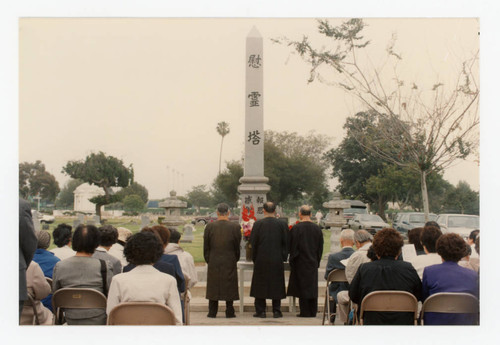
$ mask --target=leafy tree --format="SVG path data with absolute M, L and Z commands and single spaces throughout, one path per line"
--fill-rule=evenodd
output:
M 121 197 L 113 192 L 112 187 L 126 187 L 133 182 L 133 170 L 132 165 L 125 167 L 122 160 L 112 156 L 108 156 L 102 152 L 96 153 L 92 153 L 82 161 L 70 161 L 63 167 L 62 172 L 73 178 L 82 180 L 90 184 L 93 184 L 103 188 L 105 195 L 93 197 L 89 200 L 96 205 L 96 214 L 101 216 L 101 206 L 116 202 L 121 201 Z
M 353 116 L 347 118 L 343 127 L 346 131 L 346 135 L 338 146 L 326 152 L 325 159 L 332 168 L 332 177 L 336 178 L 339 182 L 337 189 L 342 195 L 352 199 L 359 199 L 365 202 L 370 203 L 374 202 L 371 195 L 366 192 L 366 183 L 371 176 L 376 176 L 383 168 L 383 162 L 372 155 L 360 145 L 353 135 L 355 128 L 364 128 L 365 132 L 373 131 L 373 126 L 376 115 L 372 112 L 358 112 Z
M 387 47 L 387 60 L 382 66 L 378 67 L 369 62 L 369 57 L 363 61 L 363 49 L 371 43 L 361 35 L 365 24 L 362 19 L 351 19 L 338 26 L 333 26 L 326 20 L 319 20 L 318 29 L 333 45 L 332 49 L 314 48 L 307 36 L 299 41 L 293 41 L 285 38 L 274 42 L 289 44 L 311 66 L 309 82 L 316 80 L 338 87 L 356 99 L 367 108 L 379 115 L 386 125 L 378 127 L 379 132 L 374 136 L 367 136 L 361 128 L 353 132 L 355 139 L 375 156 L 393 164 L 412 169 L 420 174 L 423 209 L 427 216 L 429 209 L 427 176 L 433 172 L 443 171 L 458 159 L 463 159 L 475 151 L 478 145 L 479 107 L 479 86 L 476 80 L 478 72 L 477 52 L 470 58 L 464 61 L 454 83 L 448 87 L 438 80 L 430 85 L 418 85 L 414 82 L 404 80 L 398 73 L 398 68 L 403 59 L 395 48 L 395 37 Z M 323 72 L 334 73 L 334 78 L 325 78 Z
M 148 191 L 145 186 L 142 185 L 134 181 L 128 186 L 122 189 L 118 192 L 116 193 L 119 197 L 124 198 L 129 195 L 136 195 L 140 196 L 144 204 L 148 202 Z
M 196 209 L 199 214 L 200 211 L 200 207 L 207 207 L 211 205 L 211 201 L 212 201 L 210 192 L 206 190 L 206 185 L 198 185 L 192 187 L 191 191 L 189 191 L 186 195 L 186 196 L 189 201 Z
M 214 203 L 217 204 L 223 202 L 227 203 L 232 207 L 236 207 L 238 200 L 238 196 L 237 187 L 240 185 L 239 180 L 243 175 L 243 167 L 241 162 L 237 161 L 226 162 L 226 169 L 221 173 L 217 176 L 213 183 L 212 188 L 212 195 Z
M 138 213 L 139 212 L 143 210 L 144 210 L 145 204 L 141 196 L 133 194 L 132 194 L 125 196 L 122 201 L 123 205 L 125 211 Z
M 62 189 L 57 198 L 56 203 L 58 206 L 68 208 L 74 208 L 74 192 L 77 187 L 84 183 L 83 181 L 76 179 L 70 179 L 65 185 Z
M 468 183 L 464 181 L 459 181 L 456 187 L 451 187 L 446 195 L 446 199 L 444 205 L 448 209 L 459 212 L 463 214 L 479 214 L 479 192 L 473 191 Z
M 327 165 L 323 158 L 324 153 L 329 142 L 328 137 L 312 132 L 305 136 L 295 133 L 266 131 L 264 146 L 264 175 L 269 178 L 270 191 L 267 198 L 286 207 L 297 205 L 305 201 L 313 203 L 313 207 L 320 207 L 327 195 L 326 174 Z M 214 189 L 214 196 L 222 196 L 226 198 L 226 202 L 236 204 L 238 199 L 237 188 L 239 184 L 239 180 L 243 175 L 243 167 L 241 162 L 234 161 L 227 164 L 226 170 L 216 178 L 213 185 Z
M 221 162 L 223 143 L 224 137 L 230 132 L 229 123 L 223 121 L 218 123 L 216 129 L 219 135 L 221 135 L 221 145 L 220 149 L 219 166 L 219 175 L 221 171 Z
M 60 191 L 59 185 L 54 176 L 46 170 L 45 166 L 39 159 L 34 163 L 24 162 L 19 164 L 19 193 L 21 197 L 28 199 L 39 195 L 43 199 L 49 201 L 54 201 Z

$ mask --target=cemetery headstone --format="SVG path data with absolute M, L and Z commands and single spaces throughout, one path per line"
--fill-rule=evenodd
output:
M 139 229 L 143 229 L 144 227 L 148 227 L 150 222 L 149 216 L 145 215 L 141 215 L 141 228 Z
M 194 236 L 193 234 L 194 228 L 192 225 L 188 224 L 184 226 L 183 231 L 183 235 L 181 238 L 180 242 L 192 243 L 193 239 L 194 241 Z

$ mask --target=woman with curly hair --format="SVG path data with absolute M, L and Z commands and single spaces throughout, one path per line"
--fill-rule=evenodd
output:
M 107 314 L 117 305 L 124 302 L 152 302 L 165 304 L 173 310 L 176 320 L 176 325 L 182 325 L 182 313 L 180 300 L 175 278 L 167 274 L 160 272 L 153 267 L 163 253 L 163 246 L 157 236 L 149 232 L 140 232 L 130 237 L 125 246 L 124 253 L 127 261 L 135 265 L 134 270 L 114 276 L 110 286 L 107 303 Z
M 441 235 L 436 244 L 437 253 L 441 256 L 443 263 L 426 267 L 423 273 L 422 287 L 423 291 L 422 293 L 424 301 L 428 297 L 436 293 L 445 292 L 457 292 L 470 293 L 477 297 L 479 296 L 479 287 L 478 274 L 474 271 L 460 266 L 458 263 L 466 253 L 466 243 L 458 234 L 452 233 Z M 423 318 L 426 325 L 460 325 L 477 324 L 477 316 L 469 314 L 426 313 Z
M 387 290 L 398 290 L 410 292 L 419 300 L 421 296 L 421 281 L 416 271 L 410 263 L 397 259 L 401 253 L 404 241 L 400 233 L 391 228 L 384 228 L 375 234 L 372 245 L 378 260 L 362 264 L 359 268 L 349 287 L 349 295 L 352 301 L 360 305 L 364 297 L 368 294 L 374 291 Z M 413 324 L 413 313 L 389 312 L 366 312 L 364 318 L 364 323 L 368 325 L 398 325 Z

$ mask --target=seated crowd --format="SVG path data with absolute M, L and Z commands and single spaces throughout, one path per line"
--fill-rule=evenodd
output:
M 32 325 L 36 316 L 37 324 L 46 325 L 54 324 L 54 315 L 52 309 L 52 294 L 62 288 L 82 288 L 93 289 L 106 295 L 106 308 L 82 309 L 64 308 L 64 320 L 69 325 L 105 325 L 110 311 L 117 305 L 124 302 L 149 302 L 160 303 L 170 307 L 174 314 L 176 325 L 182 325 L 184 320 L 182 299 L 186 289 L 186 278 L 190 278 L 188 287 L 192 287 L 197 282 L 193 257 L 179 246 L 180 234 L 174 229 L 169 229 L 161 225 L 143 228 L 140 232 L 134 235 L 127 228 L 118 228 L 108 225 L 98 228 L 92 225 L 79 225 L 72 233 L 72 226 L 61 224 L 53 231 L 55 249 L 51 251 L 46 250 L 50 245 L 51 236 L 46 230 L 37 232 L 38 248 L 27 270 L 27 284 L 30 301 L 23 307 L 20 324 L 25 325 Z M 174 241 L 169 248 L 171 233 Z
M 419 307 L 428 297 L 437 293 L 448 292 L 468 293 L 479 299 L 479 230 L 472 231 L 468 241 L 474 245 L 475 254 L 473 259 L 469 244 L 460 236 L 454 233 L 443 234 L 435 222 L 428 222 L 425 227 L 413 229 L 409 233 L 409 243 L 414 245 L 414 255 L 402 256 L 404 240 L 400 233 L 390 228 L 382 229 L 373 236 L 373 242 L 370 234 L 364 230 L 358 230 L 353 236 L 350 230 L 342 230 L 340 238 L 343 251 L 329 255 L 325 278 L 332 269 L 344 269 L 348 286 L 337 283 L 330 291 L 330 296 L 334 298 L 330 303 L 339 305 L 339 312 L 331 316 L 330 322 L 334 323 L 336 314 L 342 323 L 347 324 L 353 321 L 348 315 L 359 318 L 359 308 L 365 296 L 374 291 L 393 290 L 410 292 L 420 302 Z M 379 325 L 394 325 L 413 324 L 413 314 L 404 312 L 385 312 L 367 311 L 363 318 L 364 324 Z M 437 313 L 425 312 L 423 321 L 425 325 L 457 325 L 478 324 L 477 315 L 469 314 Z M 353 251 L 353 239 L 356 245 L 357 251 Z M 350 303 L 357 307 L 349 310 Z M 357 309 L 357 316 L 351 313 Z
M 134 236 L 127 228 L 115 228 L 109 225 L 98 228 L 92 225 L 79 225 L 73 233 L 70 225 L 60 224 L 53 232 L 54 242 L 58 248 L 48 252 L 51 236 L 46 230 L 37 232 L 38 248 L 26 274 L 30 302 L 24 306 L 20 324 L 32 324 L 35 315 L 39 324 L 46 325 L 53 324 L 54 317 L 52 309 L 51 297 L 57 290 L 65 288 L 88 288 L 96 290 L 107 296 L 106 309 L 64 309 L 65 322 L 69 325 L 104 325 L 111 310 L 122 302 L 154 302 L 166 305 L 173 310 L 176 325 L 182 325 L 185 319 L 183 301 L 184 295 L 197 281 L 193 257 L 179 246 L 180 232 L 160 225 L 144 228 Z M 412 255 L 407 251 L 402 255 L 404 240 L 401 234 L 392 228 L 385 228 L 373 235 L 365 230 L 343 230 L 340 235 L 341 251 L 329 255 L 324 279 L 335 269 L 345 271 L 346 282 L 334 282 L 329 285 L 330 301 L 330 323 L 334 323 L 337 314 L 342 323 L 350 324 L 353 318 L 359 318 L 359 307 L 366 296 L 375 291 L 392 290 L 405 291 L 411 294 L 421 303 L 434 294 L 444 292 L 464 292 L 479 298 L 479 230 L 472 231 L 467 242 L 455 233 L 442 234 L 438 224 L 429 221 L 424 227 L 411 230 L 408 235 Z M 396 325 L 413 324 L 413 314 L 406 312 L 391 312 L 367 311 L 363 317 L 364 325 Z M 455 325 L 478 324 L 477 315 L 437 313 L 424 313 L 423 320 L 426 325 Z

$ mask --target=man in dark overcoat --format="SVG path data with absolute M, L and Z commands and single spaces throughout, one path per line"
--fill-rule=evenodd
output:
M 19 316 L 20 318 L 24 303 L 28 298 L 26 275 L 26 271 L 32 259 L 37 248 L 37 238 L 35 234 L 30 205 L 26 200 L 19 199 Z
M 299 303 L 300 313 L 297 317 L 315 317 L 318 309 L 317 301 L 318 295 L 318 270 L 322 256 L 324 239 L 322 232 L 318 225 L 311 221 L 311 206 L 304 205 L 300 209 L 299 214 L 300 222 L 292 227 L 289 234 L 290 240 L 290 250 L 289 261 L 291 269 L 288 288 L 287 295 L 299 298 Z
M 233 304 L 233 300 L 239 300 L 238 285 L 237 265 L 240 255 L 241 229 L 239 224 L 229 221 L 229 205 L 222 203 L 217 206 L 217 221 L 208 224 L 205 229 L 204 234 L 204 258 L 207 263 L 207 282 L 206 297 L 209 301 L 209 308 L 208 317 L 215 318 L 218 310 L 218 301 L 222 300 L 226 301 L 226 318 L 236 317 Z
M 254 265 L 250 295 L 255 298 L 254 302 L 256 313 L 252 316 L 257 317 L 265 318 L 266 299 L 272 299 L 273 318 L 278 318 L 282 317 L 281 308 L 281 300 L 286 297 L 284 270 L 284 263 L 287 257 L 287 236 L 288 228 L 286 223 L 275 216 L 276 205 L 271 202 L 266 202 L 263 207 L 264 218 L 259 220 L 254 223 L 250 237 L 250 241 L 252 248 L 252 258 Z

